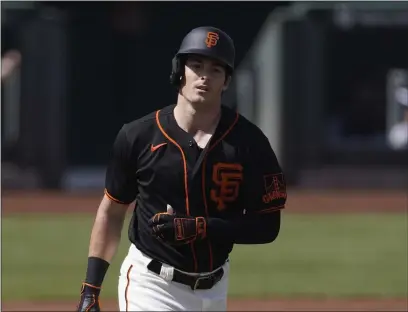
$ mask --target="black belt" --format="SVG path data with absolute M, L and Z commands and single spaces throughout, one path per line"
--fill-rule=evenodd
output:
M 220 281 L 224 274 L 223 268 L 221 268 L 214 273 L 204 276 L 192 276 L 184 273 L 175 269 L 174 270 L 173 277 L 172 281 L 173 281 L 190 286 L 192 290 L 201 289 L 211 289 L 214 285 Z M 154 259 L 148 264 L 147 268 L 151 271 L 159 275 L 162 267 L 162 263 Z

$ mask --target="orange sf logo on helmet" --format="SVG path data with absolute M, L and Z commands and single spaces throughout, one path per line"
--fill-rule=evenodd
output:
M 207 47 L 210 48 L 217 45 L 219 38 L 219 37 L 218 33 L 214 32 L 208 32 L 207 35 L 205 42 Z

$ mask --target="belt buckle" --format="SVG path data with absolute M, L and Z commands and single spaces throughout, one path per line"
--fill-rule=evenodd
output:
M 192 290 L 194 290 L 195 291 L 200 284 L 200 280 L 201 281 L 209 278 L 205 276 L 201 277 L 197 277 L 197 278 L 193 286 L 192 285 Z

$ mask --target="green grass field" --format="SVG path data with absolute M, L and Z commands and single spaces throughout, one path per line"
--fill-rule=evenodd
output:
M 407 297 L 407 216 L 403 214 L 399 215 L 295 215 L 286 214 L 284 218 L 280 238 L 274 243 L 269 245 L 249 246 L 236 246 L 231 256 L 230 295 L 238 297 L 294 296 L 359 297 Z M 46 216 L 36 214 L 2 218 L 2 297 L 3 301 L 16 300 L 46 300 L 77 299 L 81 282 L 85 274 L 88 245 L 93 216 L 79 215 L 64 215 Z M 127 228 L 124 228 L 120 250 L 110 268 L 104 284 L 103 298 L 116 298 L 117 277 L 120 264 L 128 249 Z

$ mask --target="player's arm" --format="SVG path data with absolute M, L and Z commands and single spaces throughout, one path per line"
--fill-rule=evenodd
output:
M 98 287 L 101 286 L 107 269 L 115 254 L 119 245 L 124 221 L 128 205 L 125 205 L 114 201 L 105 194 L 101 202 L 97 211 L 91 234 L 88 256 L 88 265 L 85 283 Z
M 208 218 L 207 225 L 207 238 L 230 242 L 237 244 L 264 244 L 273 242 L 278 236 L 280 229 L 280 224 L 281 216 L 280 211 L 274 211 L 264 216 L 258 215 L 249 216 L 238 218 L 235 220 L 226 220 L 218 218 Z
M 132 147 L 127 137 L 125 128 L 122 128 L 118 134 L 114 143 L 112 156 L 106 172 L 105 193 L 97 211 L 91 234 L 88 256 L 88 263 L 85 280 L 82 285 L 81 295 L 81 299 L 78 306 L 78 311 L 99 311 L 99 295 L 104 278 L 111 262 L 117 251 L 120 242 L 122 229 L 128 206 L 135 199 L 137 191 L 134 166 L 131 161 L 131 153 Z
M 285 207 L 287 195 L 285 178 L 280 165 L 267 137 L 261 134 L 259 142 L 253 146 L 250 156 L 245 165 L 244 185 L 245 209 L 246 213 L 235 220 L 225 220 L 217 218 L 209 218 L 207 222 L 207 236 L 213 239 L 229 241 L 238 244 L 260 244 L 273 242 L 278 236 L 280 230 L 281 218 L 281 210 Z
M 154 236 L 169 242 L 184 243 L 196 239 L 209 238 L 239 244 L 259 244 L 270 243 L 276 239 L 280 231 L 281 211 L 284 207 L 286 202 L 286 184 L 281 168 L 266 136 L 261 136 L 261 141 L 256 146 L 256 150 L 252 150 L 250 159 L 245 163 L 244 187 L 245 209 L 246 213 L 234 219 L 209 218 L 201 217 L 180 217 L 163 214 L 154 216 L 150 222 Z

